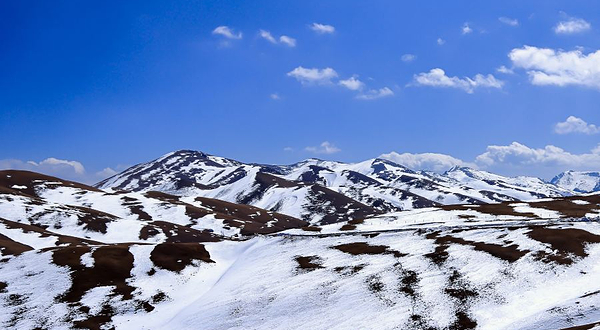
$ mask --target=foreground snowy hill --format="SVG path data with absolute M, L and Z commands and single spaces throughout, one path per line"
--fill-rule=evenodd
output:
M 572 191 L 541 180 L 537 178 L 525 177 L 510 178 L 468 168 L 454 168 L 442 174 L 412 170 L 390 161 L 378 158 L 352 164 L 312 159 L 286 166 L 274 165 L 246 164 L 238 161 L 210 155 L 197 151 L 181 150 L 166 155 L 150 162 L 134 166 L 97 184 L 97 188 L 143 192 L 153 190 L 181 196 L 200 196 L 219 199 L 235 203 L 247 204 L 296 217 L 314 224 L 331 223 L 348 216 L 358 219 L 384 212 L 390 212 L 442 205 L 469 203 L 475 204 L 506 201 L 515 201 L 572 195 Z
M 557 329 L 580 325 L 585 330 L 600 324 L 600 223 L 600 195 L 569 196 L 528 202 L 512 201 L 490 204 L 436 205 L 419 209 L 376 214 L 360 218 L 343 217 L 316 227 L 296 218 L 251 206 L 202 197 L 178 196 L 148 190 L 136 192 L 105 190 L 26 171 L 0 171 L 0 328 L 15 329 L 200 329 L 445 329 Z M 351 172 L 366 173 L 370 170 L 321 171 L 301 185 L 293 176 L 308 173 L 299 166 L 279 176 L 284 184 L 298 184 L 296 190 L 317 181 L 325 186 L 338 188 L 359 185 L 360 181 L 341 185 Z

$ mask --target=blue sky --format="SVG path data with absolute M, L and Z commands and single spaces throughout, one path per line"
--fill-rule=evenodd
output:
M 600 12 L 600 3 L 592 1 L 419 1 L 409 2 L 387 1 L 197 1 L 167 3 L 159 1 L 85 3 L 76 1 L 46 2 L 7 1 L 0 3 L 0 127 L 3 142 L 0 151 L 0 167 L 31 169 L 91 183 L 128 165 L 146 161 L 176 149 L 195 149 L 248 162 L 289 163 L 310 157 L 354 162 L 393 152 L 387 156 L 413 167 L 438 169 L 459 163 L 509 175 L 533 175 L 548 178 L 565 169 L 600 170 L 600 111 L 600 22 L 594 14 Z

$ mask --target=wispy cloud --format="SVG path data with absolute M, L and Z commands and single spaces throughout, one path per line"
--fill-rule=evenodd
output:
M 259 36 L 264 39 L 273 44 L 276 44 L 280 43 L 285 45 L 289 47 L 295 47 L 296 45 L 296 39 L 293 38 L 285 35 L 280 36 L 277 40 L 269 31 L 261 29 L 260 31 L 259 29 Z
M 412 54 L 405 54 L 401 56 L 401 60 L 404 62 L 410 62 L 414 61 L 417 57 L 416 55 Z
M 507 25 L 512 26 L 514 27 L 519 26 L 519 21 L 516 19 L 514 19 L 506 17 L 499 17 L 498 20 L 502 23 Z
M 332 79 L 338 76 L 337 72 L 331 68 L 317 69 L 319 68 L 305 68 L 300 66 L 287 73 L 287 75 L 296 79 L 300 82 L 304 84 L 330 84 Z
M 579 133 L 591 135 L 600 133 L 600 128 L 593 124 L 589 124 L 582 119 L 574 116 L 569 116 L 564 122 L 560 122 L 556 124 L 554 129 L 555 133 L 560 134 L 564 134 Z
M 565 21 L 560 21 L 554 28 L 554 32 L 557 34 L 574 34 L 583 32 L 591 29 L 591 24 L 583 19 L 577 18 L 571 18 Z
M 373 100 L 385 97 L 393 96 L 394 94 L 392 90 L 387 87 L 384 87 L 380 89 L 372 89 L 360 94 L 356 96 L 357 99 L 362 100 Z
M 212 33 L 214 35 L 220 35 L 226 38 L 231 39 L 242 39 L 242 34 L 241 32 L 237 33 L 235 33 L 232 29 L 227 26 L 219 26 L 213 30 Z
M 279 39 L 280 43 L 282 43 L 290 47 L 295 47 L 296 45 L 296 39 L 293 38 L 288 36 L 282 35 Z
M 314 24 L 310 25 L 311 30 L 312 30 L 320 34 L 333 34 L 335 31 L 335 27 L 330 25 L 323 24 L 317 23 L 312 23 Z
M 453 78 L 446 75 L 445 71 L 439 68 L 435 68 L 427 72 L 414 75 L 414 85 L 448 88 L 455 88 L 460 89 L 468 93 L 473 93 L 475 89 L 482 88 L 492 88 L 501 89 L 504 83 L 502 81 L 498 80 L 491 74 L 486 75 L 478 74 L 471 78 L 467 77 L 461 78 L 454 76 Z
M 277 93 L 273 93 L 268 96 L 273 100 L 280 100 L 281 98 L 279 94 Z
M 527 70 L 531 83 L 535 85 L 551 85 L 560 86 L 577 85 L 596 88 L 600 88 L 600 50 L 586 55 L 579 50 L 567 51 L 544 48 L 540 48 L 529 46 L 523 46 L 525 47 L 513 49 L 508 55 L 512 62 L 514 67 Z
M 323 141 L 318 147 L 310 146 L 305 148 L 306 151 L 317 154 L 333 154 L 341 151 L 341 150 L 331 143 L 327 141 Z
M 502 65 L 496 69 L 497 72 L 505 74 L 514 74 L 514 71 L 512 69 L 505 67 L 507 66 Z
M 272 35 L 269 31 L 264 30 L 260 29 L 262 30 L 259 30 L 259 36 L 264 39 L 276 45 L 277 41 Z
M 438 38 L 436 42 L 437 42 L 437 44 L 441 46 L 442 45 L 444 45 L 446 41 L 441 38 Z

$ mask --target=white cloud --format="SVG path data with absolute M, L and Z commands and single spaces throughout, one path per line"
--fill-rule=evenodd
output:
M 41 162 L 29 161 L 25 162 L 21 160 L 11 159 L 0 160 L 0 169 L 8 169 L 25 170 L 37 172 L 65 179 L 79 181 L 86 180 L 86 171 L 84 167 L 80 162 L 67 160 L 63 160 L 51 157 L 43 160 Z
M 117 174 L 118 172 L 115 170 L 109 167 L 107 168 L 105 168 L 101 171 L 96 172 L 95 175 L 102 180 L 106 178 L 110 177 Z
M 514 142 L 507 146 L 488 146 L 486 152 L 476 157 L 476 162 L 484 166 L 489 167 L 501 165 L 506 166 L 520 167 L 545 166 L 556 168 L 556 171 L 568 169 L 596 169 L 600 167 L 600 145 L 591 150 L 589 153 L 579 154 L 573 154 L 553 145 L 548 145 L 540 149 L 534 149 L 517 142 Z
M 506 67 L 506 66 L 503 65 L 496 69 L 497 72 L 505 74 L 514 74 L 514 71 L 511 69 Z
M 554 28 L 554 32 L 557 34 L 573 34 L 583 32 L 588 30 L 591 28 L 591 24 L 583 19 L 575 18 L 571 18 L 568 20 L 559 22 Z
M 310 27 L 312 30 L 320 34 L 331 34 L 335 32 L 335 27 L 334 27 L 330 25 L 315 23 L 313 23 Z
M 508 55 L 514 66 L 527 70 L 531 83 L 535 85 L 554 85 L 558 86 L 577 85 L 600 88 L 600 50 L 586 55 L 579 50 L 568 51 L 556 50 L 545 48 L 540 48 L 529 46 L 525 46 L 522 48 L 515 48 Z
M 277 40 L 273 37 L 269 31 L 264 30 L 260 29 L 262 30 L 259 30 L 259 36 L 272 43 L 275 44 L 277 43 Z
M 516 19 L 514 19 L 506 17 L 499 17 L 498 20 L 502 23 L 511 26 L 515 27 L 519 25 L 519 21 Z
M 270 98 L 274 100 L 280 100 L 281 98 L 279 94 L 277 93 L 273 93 L 269 95 Z
M 327 141 L 323 141 L 318 147 L 306 147 L 305 149 L 306 151 L 318 154 L 331 154 L 336 153 L 341 151 L 341 150 L 331 143 Z
M 582 119 L 574 116 L 569 116 L 564 122 L 560 122 L 556 124 L 554 129 L 555 133 L 560 134 L 581 133 L 591 135 L 600 133 L 600 128 L 593 124 L 589 124 Z
M 348 79 L 338 81 L 339 85 L 343 86 L 351 90 L 355 91 L 360 90 L 364 87 L 364 83 L 359 80 L 355 77 L 353 76 Z
M 472 33 L 473 30 L 470 27 L 468 23 L 464 23 L 464 24 L 461 30 L 462 34 L 464 35 Z
M 281 37 L 280 35 L 279 41 L 284 44 L 290 47 L 295 47 L 296 45 L 296 39 L 292 38 L 288 36 L 282 35 Z
M 242 39 L 242 33 L 240 32 L 236 34 L 232 29 L 227 26 L 219 26 L 212 31 L 212 34 L 216 35 L 220 35 L 229 39 Z
M 436 42 L 437 42 L 437 44 L 441 46 L 441 45 L 445 44 L 446 41 L 441 38 L 438 38 Z
M 447 170 L 454 166 L 461 166 L 476 167 L 475 164 L 465 162 L 461 160 L 445 154 L 433 153 L 420 153 L 416 154 L 410 153 L 404 153 L 400 154 L 396 152 L 393 152 L 381 155 L 380 157 L 415 170 L 430 170 L 438 172 L 442 172 Z
M 331 68 L 317 69 L 319 68 L 305 68 L 300 66 L 287 73 L 288 76 L 293 77 L 303 84 L 330 84 L 332 79 L 338 76 L 337 72 Z
M 481 74 L 477 74 L 472 78 L 467 77 L 463 78 L 454 77 L 450 77 L 445 74 L 445 71 L 439 68 L 435 68 L 426 73 L 421 73 L 414 75 L 414 84 L 424 86 L 454 88 L 461 89 L 468 93 L 473 93 L 476 88 L 494 88 L 501 89 L 504 83 L 501 81 L 496 79 L 493 75 L 489 74 L 485 76 Z
M 356 98 L 362 100 L 372 100 L 395 95 L 394 94 L 393 91 L 387 87 L 384 87 L 380 89 L 373 89 L 369 90 L 364 93 L 357 95 Z
M 273 44 L 276 44 L 280 43 L 290 47 L 295 47 L 296 45 L 296 39 L 293 38 L 285 35 L 280 36 L 278 41 L 269 31 L 261 29 L 260 31 L 259 29 L 259 36 Z
M 404 62 L 411 62 L 415 60 L 416 59 L 416 55 L 412 54 L 404 54 L 403 56 L 402 54 L 401 60 Z
M 294 151 L 294 148 L 287 146 L 289 147 L 285 147 L 284 146 L 283 151 L 288 152 Z

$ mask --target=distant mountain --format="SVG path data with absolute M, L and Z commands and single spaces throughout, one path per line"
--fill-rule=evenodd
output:
M 376 158 L 357 163 L 347 163 L 310 159 L 290 165 L 273 165 L 246 163 L 191 150 L 179 150 L 165 155 L 155 160 L 134 166 L 97 184 L 97 188 L 136 191 L 159 191 L 180 196 L 199 196 L 218 199 L 234 203 L 246 204 L 289 215 L 316 224 L 333 223 L 349 216 L 356 219 L 380 213 L 451 204 L 476 204 L 509 201 L 529 200 L 572 195 L 571 191 L 533 177 L 521 177 L 511 178 L 464 167 L 455 167 L 442 174 L 423 171 L 416 171 L 388 160 Z
M 569 170 L 558 175 L 551 180 L 551 184 L 552 183 L 562 188 L 576 192 L 583 193 L 588 193 L 598 191 L 600 191 L 600 172 L 582 171 L 575 171 Z

